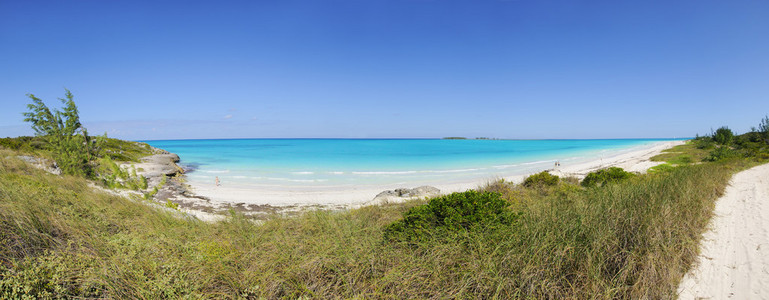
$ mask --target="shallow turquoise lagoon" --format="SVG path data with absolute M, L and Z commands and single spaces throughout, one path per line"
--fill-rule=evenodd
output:
M 562 165 L 595 159 L 647 147 L 654 143 L 668 140 L 655 139 L 567 140 L 459 140 L 437 139 L 233 139 L 215 140 L 167 140 L 145 141 L 151 145 L 178 154 L 181 158 L 181 164 L 193 170 L 187 174 L 189 181 L 212 183 L 217 175 L 222 182 L 234 183 L 243 186 L 286 188 L 297 187 L 334 187 L 370 185 L 417 184 L 465 182 L 521 174 L 552 167 L 556 160 Z

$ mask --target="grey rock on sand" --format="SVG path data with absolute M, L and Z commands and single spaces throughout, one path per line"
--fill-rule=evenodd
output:
M 386 203 L 393 203 L 402 202 L 408 200 L 429 197 L 434 197 L 440 195 L 440 190 L 431 186 L 421 186 L 413 189 L 404 188 L 400 188 L 393 190 L 384 191 L 375 196 L 373 200 L 365 204 L 368 205 L 374 205 Z
M 141 158 L 142 163 L 132 164 L 124 164 L 124 167 L 128 168 L 132 165 L 136 168 L 137 174 L 147 178 L 151 186 L 153 186 L 162 179 L 163 176 L 174 176 L 183 173 L 183 170 L 176 164 L 180 159 L 178 155 L 170 153 L 165 153 L 163 154 L 156 154 Z
M 56 162 L 51 160 L 30 156 L 22 155 L 17 157 L 22 160 L 36 168 L 41 169 L 52 174 L 57 175 L 62 175 L 62 170 L 58 166 Z

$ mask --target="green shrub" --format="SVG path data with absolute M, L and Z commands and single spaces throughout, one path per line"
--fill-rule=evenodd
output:
M 608 183 L 614 183 L 622 181 L 630 178 L 634 176 L 634 174 L 623 170 L 622 168 L 616 167 L 609 167 L 611 168 L 598 170 L 590 173 L 585 177 L 581 183 L 582 186 L 587 187 L 602 186 Z
M 670 171 L 675 168 L 674 166 L 668 163 L 664 163 L 653 167 L 648 170 L 649 173 L 653 173 L 664 172 Z
M 730 148 L 725 146 L 722 146 L 717 148 L 710 152 L 709 156 L 705 158 L 705 160 L 710 161 L 717 161 L 725 159 L 737 157 L 738 156 L 737 152 Z
M 712 139 L 708 137 L 700 137 L 694 140 L 697 149 L 713 149 L 715 144 Z
M 449 238 L 462 231 L 471 231 L 486 228 L 497 225 L 511 225 L 518 216 L 508 209 L 508 203 L 500 197 L 500 193 L 482 192 L 469 190 L 462 193 L 455 193 L 431 199 L 428 204 L 415 207 L 404 213 L 403 219 L 391 224 L 385 228 L 385 239 L 390 240 L 398 240 L 412 242 L 427 241 L 437 238 Z
M 539 173 L 531 175 L 524 180 L 523 185 L 527 187 L 546 186 L 552 186 L 557 185 L 560 179 L 558 176 L 549 174 L 547 171 L 544 171 Z
M 724 126 L 719 128 L 718 128 L 712 137 L 714 141 L 718 144 L 723 145 L 727 145 L 731 143 L 734 138 L 734 134 L 733 133 L 728 127 Z
M 144 190 L 148 188 L 148 184 L 147 179 L 143 176 L 137 175 L 135 166 L 132 165 L 130 169 L 126 169 L 122 168 L 108 157 L 106 157 L 99 160 L 99 167 L 98 169 L 99 177 L 106 186 L 110 188 L 117 188 L 135 190 Z
M 176 203 L 169 200 L 167 200 L 164 206 L 172 209 L 177 210 L 179 209 L 179 204 Z

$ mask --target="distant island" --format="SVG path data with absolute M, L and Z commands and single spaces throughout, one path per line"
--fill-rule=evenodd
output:
M 445 137 L 441 139 L 452 140 L 466 140 L 470 138 L 465 137 Z M 497 140 L 497 138 L 481 137 L 477 137 L 473 139 L 480 140 Z

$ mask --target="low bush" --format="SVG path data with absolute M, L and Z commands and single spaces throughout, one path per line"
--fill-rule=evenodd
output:
M 12 150 L 17 150 L 24 153 L 33 153 L 40 150 L 46 149 L 45 143 L 41 138 L 37 137 L 21 136 L 23 137 L 9 138 L 11 137 L 4 138 L 0 138 L 0 146 Z
M 622 168 L 616 167 L 611 167 L 607 169 L 603 169 L 591 172 L 585 177 L 581 183 L 581 185 L 585 187 L 589 187 L 602 186 L 609 183 L 614 183 L 626 180 L 634 176 L 634 174 L 623 170 Z
M 561 179 L 557 176 L 551 174 L 545 171 L 529 176 L 523 181 L 523 186 L 527 187 L 548 186 L 553 186 L 558 184 Z
M 715 147 L 715 144 L 711 138 L 707 137 L 699 137 L 693 140 L 693 142 L 697 149 L 708 150 L 706 149 L 711 149 Z
M 385 230 L 385 240 L 397 240 L 409 242 L 427 241 L 452 237 L 457 233 L 463 231 L 471 231 L 501 224 L 510 225 L 516 219 L 516 215 L 507 209 L 508 203 L 500 197 L 500 193 L 482 192 L 470 190 L 460 193 L 454 193 L 444 196 L 431 199 L 427 205 L 417 206 L 404 213 L 403 219 L 387 226 Z
M 148 183 L 146 177 L 137 175 L 135 167 L 132 165 L 130 169 L 122 168 L 109 158 L 102 158 L 99 162 L 99 166 L 98 170 L 99 176 L 103 184 L 110 188 L 117 188 L 135 190 L 144 190 L 148 188 Z
M 728 148 L 730 147 L 723 146 L 722 147 L 718 147 L 711 151 L 708 157 L 705 158 L 705 160 L 713 162 L 713 161 L 717 161 L 731 158 L 738 157 L 738 153 L 732 149 Z

